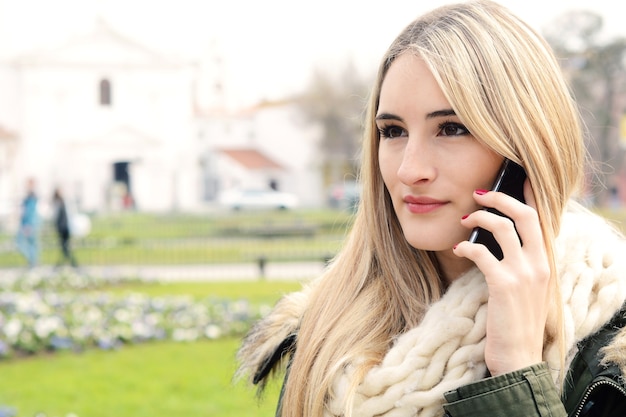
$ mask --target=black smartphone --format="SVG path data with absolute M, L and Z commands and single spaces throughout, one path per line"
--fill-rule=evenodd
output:
M 521 202 L 525 203 L 523 188 L 526 177 L 526 172 L 520 165 L 508 159 L 505 159 L 501 168 L 491 189 L 493 191 L 500 191 L 512 196 Z M 497 259 L 502 260 L 503 256 L 502 250 L 492 233 L 482 228 L 477 227 L 473 229 L 468 240 L 473 243 L 480 243 L 485 245 Z M 494 208 L 484 208 L 488 211 L 502 216 L 509 217 Z

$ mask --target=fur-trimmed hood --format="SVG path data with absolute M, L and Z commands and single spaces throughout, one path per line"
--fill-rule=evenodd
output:
M 407 415 L 416 415 L 415 410 L 425 410 L 424 415 L 430 415 L 427 407 L 440 410 L 443 392 L 484 377 L 486 370 L 484 362 L 484 328 L 486 316 L 487 288 L 482 274 L 476 267 L 453 283 L 441 299 L 430 307 L 420 325 L 399 336 L 380 364 L 370 370 L 359 388 L 354 406 L 355 414 L 361 416 L 384 414 L 392 407 L 412 409 Z M 601 218 L 582 209 L 565 213 L 556 247 L 557 260 L 564 306 L 565 343 L 571 353 L 575 352 L 577 343 L 601 329 L 621 308 L 626 298 L 626 241 Z M 238 354 L 240 364 L 239 375 L 248 375 L 252 382 L 262 384 L 269 372 L 282 362 L 282 356 L 294 346 L 300 320 L 306 309 L 311 290 L 317 279 L 298 292 L 287 295 L 280 300 L 270 314 L 257 323 L 246 337 Z M 606 361 L 616 364 L 626 377 L 626 329 L 621 329 L 611 343 L 602 350 Z M 433 357 L 441 358 L 442 350 L 450 348 L 449 341 L 455 338 L 461 343 L 444 357 L 448 374 L 440 375 L 431 383 L 428 378 Z M 341 414 L 341 399 L 352 373 L 349 366 L 333 385 L 338 402 L 330 405 L 332 414 Z M 553 369 L 558 369 L 560 362 L 557 346 L 547 345 L 543 355 Z
M 240 365 L 237 376 L 247 376 L 251 383 L 259 385 L 261 391 L 266 384 L 268 375 L 284 364 L 285 357 L 295 345 L 295 339 L 301 318 L 307 306 L 312 285 L 306 285 L 303 290 L 283 296 L 268 315 L 254 325 L 245 338 L 237 354 Z

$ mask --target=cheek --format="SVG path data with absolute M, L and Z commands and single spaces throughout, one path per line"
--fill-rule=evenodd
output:
M 385 152 L 384 147 L 379 147 L 378 160 L 380 172 L 383 180 L 388 189 L 392 187 L 397 181 L 397 175 L 399 164 L 394 157 L 387 152 Z
M 467 157 L 455 164 L 451 164 L 456 172 L 455 176 L 459 184 L 471 193 L 477 189 L 490 189 L 492 185 L 503 159 L 502 157 L 490 151 L 483 149 L 479 149 L 479 151 L 467 152 Z

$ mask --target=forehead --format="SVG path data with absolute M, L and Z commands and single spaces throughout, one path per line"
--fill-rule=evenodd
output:
M 439 84 L 425 61 L 420 57 L 412 53 L 405 53 L 397 57 L 390 66 L 381 84 L 379 104 L 377 113 L 389 112 L 413 111 L 420 109 L 427 111 L 432 111 L 451 107 Z

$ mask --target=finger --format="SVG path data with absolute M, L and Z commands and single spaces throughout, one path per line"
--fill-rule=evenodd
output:
M 497 191 L 479 192 L 478 191 L 474 193 L 474 198 L 478 204 L 482 205 L 483 207 L 495 209 L 507 216 L 514 219 L 516 211 L 519 207 L 523 207 L 524 204 L 515 198 L 505 193 Z
M 509 258 L 520 254 L 521 248 L 521 244 L 514 224 L 511 219 L 500 214 L 494 213 L 488 210 L 481 210 L 471 214 L 462 220 L 462 224 L 467 227 L 479 227 L 492 233 L 495 239 L 500 246 L 505 256 Z
M 453 253 L 457 256 L 466 258 L 470 260 L 486 275 L 498 268 L 499 262 L 497 258 L 487 249 L 487 247 L 481 244 L 475 244 L 468 241 L 462 241 L 453 247 Z
M 492 193 L 499 195 L 489 196 L 493 199 L 498 210 L 510 217 L 513 221 L 517 232 L 527 251 L 534 249 L 542 251 L 543 245 L 542 233 L 536 207 L 536 203 L 530 182 L 527 178 L 524 184 L 524 197 L 527 204 L 522 204 L 513 198 L 499 193 Z
M 524 183 L 524 194 L 527 204 L 522 203 L 513 197 L 500 192 L 489 192 L 483 195 L 475 194 L 475 198 L 478 203 L 486 207 L 493 207 L 510 218 L 514 225 L 502 220 L 497 221 L 492 220 L 482 220 L 482 227 L 491 231 L 502 248 L 503 253 L 514 256 L 519 249 L 521 240 L 524 250 L 535 256 L 540 255 L 544 250 L 543 240 L 535 201 L 530 183 L 527 179 Z M 514 231 L 519 239 L 510 239 Z

